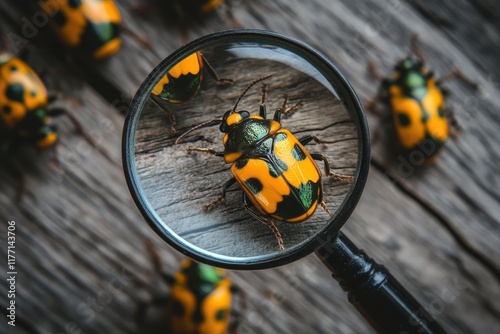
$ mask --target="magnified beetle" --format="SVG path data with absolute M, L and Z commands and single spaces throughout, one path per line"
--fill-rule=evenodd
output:
M 426 69 L 423 55 L 417 45 L 417 35 L 413 35 L 411 45 L 411 49 L 416 58 L 409 56 L 396 64 L 393 74 L 392 79 L 382 79 L 373 63 L 369 62 L 369 69 L 373 76 L 381 81 L 379 91 L 366 105 L 367 110 L 377 112 L 376 107 L 377 102 L 380 101 L 389 106 L 397 139 L 401 150 L 404 155 L 409 157 L 416 152 L 423 156 L 423 163 L 428 164 L 435 162 L 441 150 L 449 136 L 456 138 L 460 127 L 452 111 L 445 106 L 445 97 L 448 93 L 442 86 L 443 82 L 459 77 L 475 86 L 478 86 L 473 83 L 459 71 L 455 70 L 440 80 L 435 80 L 433 72 Z
M 220 78 L 201 52 L 195 52 L 182 60 L 177 64 L 164 76 L 160 80 L 153 89 L 151 94 L 154 102 L 169 115 L 171 123 L 171 131 L 176 133 L 176 120 L 174 114 L 160 101 L 162 100 L 172 104 L 177 104 L 185 102 L 197 95 L 199 91 L 204 78 L 204 69 L 207 69 L 208 72 L 218 84 L 231 84 L 235 81 L 231 79 Z
M 312 141 L 319 143 L 326 143 L 315 136 L 309 135 L 299 139 L 281 125 L 282 114 L 290 114 L 300 107 L 301 102 L 287 110 L 288 95 L 285 95 L 282 107 L 276 110 L 272 120 L 266 119 L 267 112 L 265 102 L 267 94 L 267 85 L 263 86 L 259 115 L 252 115 L 246 110 L 237 110 L 237 105 L 252 86 L 272 76 L 268 75 L 252 82 L 240 95 L 233 108 L 225 113 L 222 118 L 203 123 L 187 131 L 177 139 L 176 143 L 180 142 L 186 135 L 199 128 L 213 124 L 220 124 L 219 130 L 224 134 L 223 141 L 224 151 L 220 152 L 205 148 L 189 148 L 188 152 L 202 152 L 224 158 L 225 163 L 231 164 L 232 177 L 223 186 L 221 196 L 203 207 L 207 211 L 221 203 L 225 198 L 227 189 L 236 183 L 243 189 L 243 206 L 251 216 L 269 227 L 276 236 L 280 251 L 285 248 L 281 235 L 273 219 L 290 223 L 301 223 L 312 217 L 319 203 L 327 213 L 331 214 L 323 200 L 323 189 L 320 170 L 314 160 L 323 161 L 326 176 L 343 181 L 353 181 L 354 177 L 337 174 L 333 172 L 327 159 L 323 154 L 310 153 L 303 147 Z

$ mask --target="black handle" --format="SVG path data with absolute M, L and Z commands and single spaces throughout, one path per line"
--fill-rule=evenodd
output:
M 378 264 L 363 251 L 357 248 L 341 231 L 337 236 L 318 249 L 316 253 L 332 273 L 333 278 L 337 280 L 344 291 L 348 292 L 348 299 L 378 333 L 414 333 L 418 334 L 439 333 L 446 333 L 436 321 L 418 302 L 389 272 L 384 266 Z

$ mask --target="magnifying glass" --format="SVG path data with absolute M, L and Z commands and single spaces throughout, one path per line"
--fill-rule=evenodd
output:
M 444 332 L 438 324 L 389 273 L 354 246 L 340 230 L 354 209 L 361 195 L 367 177 L 370 157 L 369 133 L 362 105 L 352 87 L 342 73 L 322 54 L 301 42 L 275 33 L 256 30 L 232 30 L 206 36 L 192 42 L 170 55 L 151 72 L 137 92 L 126 118 L 123 137 L 123 161 L 126 179 L 135 202 L 149 225 L 170 245 L 193 259 L 216 267 L 251 270 L 269 268 L 289 263 L 315 251 L 349 295 L 350 300 L 378 332 L 439 333 Z

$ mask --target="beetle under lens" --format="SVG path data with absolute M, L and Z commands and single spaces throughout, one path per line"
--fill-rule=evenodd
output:
M 359 118 L 359 103 L 347 84 L 342 86 L 344 78 L 320 55 L 292 41 L 271 33 L 245 31 L 224 33 L 193 42 L 172 55 L 155 70 L 136 97 L 127 121 L 133 131 L 133 150 L 128 152 L 134 175 L 129 182 L 133 194 L 150 225 L 168 242 L 199 260 L 223 267 L 239 267 L 243 263 L 267 266 L 292 254 L 297 258 L 306 244 L 311 251 L 321 243 L 313 244 L 314 238 L 320 234 L 337 232 L 346 219 L 341 213 L 352 193 L 355 181 L 337 176 L 356 176 L 360 167 L 360 135 L 366 135 L 359 126 L 365 122 Z M 161 82 L 165 91 L 172 83 L 177 91 L 185 85 L 186 92 L 201 78 L 201 85 L 191 96 L 177 104 L 159 97 L 157 85 Z M 230 114 L 225 121 L 226 125 L 239 124 L 222 133 L 215 125 L 238 100 L 238 110 L 248 110 L 250 117 L 237 113 Z M 183 68 L 183 59 L 194 53 L 200 53 L 202 63 L 196 68 Z M 242 98 L 242 94 L 256 79 L 272 74 L 272 76 L 250 87 Z M 181 134 L 200 125 L 176 143 Z M 169 72 L 174 67 L 182 71 Z M 125 142 L 131 138 L 125 133 Z

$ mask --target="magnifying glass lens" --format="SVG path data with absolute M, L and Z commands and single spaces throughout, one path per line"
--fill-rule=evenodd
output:
M 315 51 L 288 39 L 269 33 L 233 32 L 203 39 L 188 45 L 165 60 L 144 83 L 133 104 L 126 128 L 131 129 L 133 141 L 130 146 L 134 190 L 150 224 L 166 240 L 199 260 L 224 267 L 234 267 L 243 264 L 284 263 L 287 256 L 304 256 L 304 247 L 314 250 L 311 246 L 316 237 L 327 232 L 336 233 L 344 223 L 352 208 L 349 202 L 359 176 L 362 142 L 360 138 L 367 135 L 358 101 L 343 76 Z

